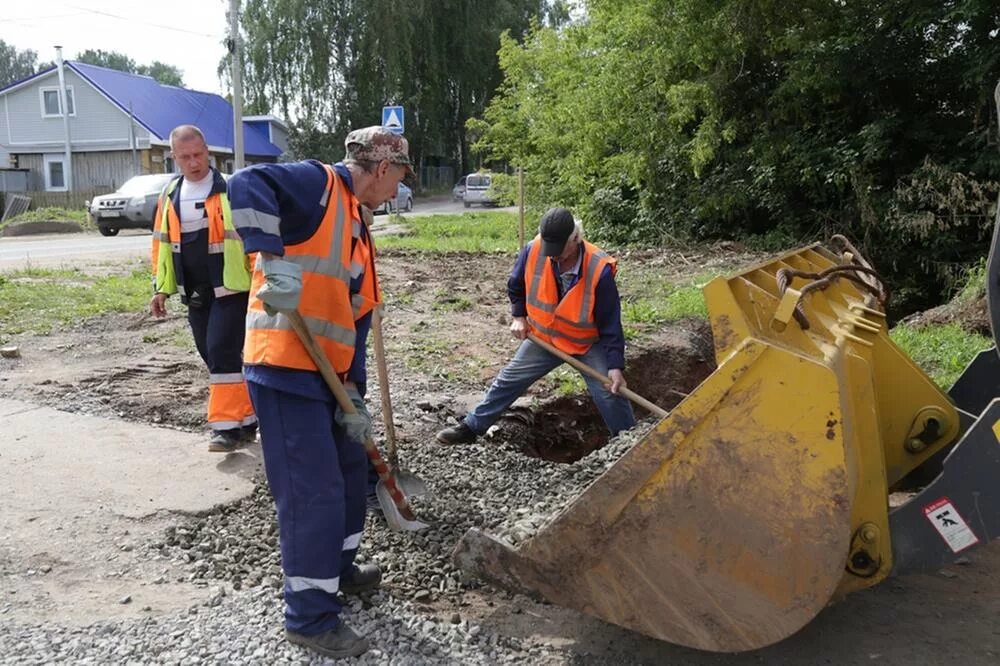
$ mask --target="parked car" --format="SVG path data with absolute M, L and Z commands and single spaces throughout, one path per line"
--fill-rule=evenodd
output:
M 452 190 L 453 200 L 458 201 L 464 199 L 464 195 L 465 193 L 467 176 L 462 176 L 453 188 Z
M 388 200 L 373 212 L 376 213 L 388 213 L 392 211 L 403 211 L 408 212 L 412 210 L 413 206 L 413 193 L 411 189 L 400 181 L 397 188 L 397 193 L 394 199 Z
M 463 199 L 464 203 L 464 207 L 468 208 L 475 203 L 483 205 L 493 205 L 497 202 L 492 196 L 490 189 L 492 179 L 490 174 L 484 173 L 474 173 L 466 176 L 465 183 L 465 189 Z
M 176 174 L 150 174 L 137 176 L 128 180 L 114 193 L 98 196 L 89 202 L 87 207 L 101 234 L 105 236 L 116 236 L 121 229 L 130 228 L 152 229 L 157 200 L 163 188 Z

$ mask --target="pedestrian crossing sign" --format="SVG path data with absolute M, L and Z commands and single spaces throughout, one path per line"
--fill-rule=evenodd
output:
M 382 112 L 382 125 L 394 133 L 398 134 L 402 134 L 404 130 L 404 111 L 402 106 L 384 106 Z

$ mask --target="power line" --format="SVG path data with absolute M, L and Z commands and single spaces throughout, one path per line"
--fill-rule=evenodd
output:
M 104 16 L 133 23 L 137 23 L 146 26 L 193 35 L 215 39 L 221 38 L 220 35 L 209 34 L 161 24 L 154 23 L 130 17 L 123 16 L 107 12 L 74 5 L 67 5 L 68 7 L 92 14 Z

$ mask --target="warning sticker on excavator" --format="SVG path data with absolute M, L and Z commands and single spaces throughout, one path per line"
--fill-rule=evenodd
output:
M 953 552 L 957 553 L 979 543 L 979 539 L 975 535 L 947 497 L 943 497 L 924 507 L 925 515 Z

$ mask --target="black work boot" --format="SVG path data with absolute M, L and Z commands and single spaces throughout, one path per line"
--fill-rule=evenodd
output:
M 246 442 L 251 444 L 256 441 L 258 432 L 258 426 L 256 422 L 248 425 L 242 426 L 240 434 L 242 439 Z
M 354 565 L 345 573 L 340 576 L 340 591 L 346 594 L 358 594 L 377 589 L 381 580 L 381 570 L 376 564 L 363 564 L 361 565 Z
M 241 428 L 237 427 L 229 430 L 214 430 L 208 446 L 208 451 L 225 453 L 232 452 L 242 443 Z
M 437 441 L 446 444 L 461 444 L 474 442 L 478 435 L 469 427 L 463 422 L 458 423 L 460 424 L 439 431 L 436 436 Z
M 336 628 L 314 635 L 304 635 L 286 629 L 285 635 L 288 642 L 308 648 L 322 655 L 334 658 L 356 657 L 367 651 L 369 647 L 367 639 L 359 635 L 341 621 Z

